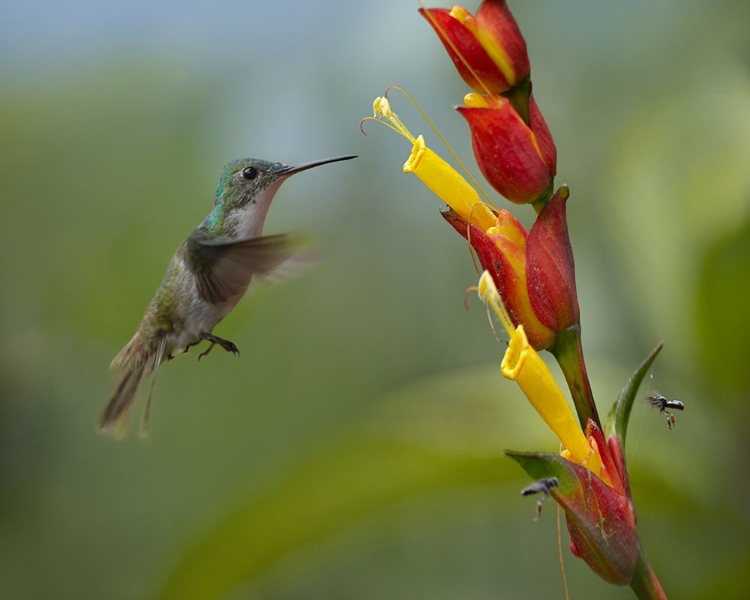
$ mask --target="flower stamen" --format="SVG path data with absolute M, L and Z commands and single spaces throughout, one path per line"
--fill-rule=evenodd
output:
M 360 119 L 360 130 L 365 134 L 363 127 L 365 121 L 376 121 L 388 127 L 409 141 L 415 148 L 421 138 L 424 147 L 424 139 L 421 135 L 416 138 L 407 128 L 396 113 L 392 111 L 387 95 L 391 89 L 395 89 L 402 93 L 411 102 L 433 131 L 459 166 L 474 187 L 484 199 L 484 204 L 497 208 L 479 183 L 458 156 L 436 126 L 412 96 L 404 89 L 396 85 L 387 86 L 384 96 L 376 98 L 373 104 L 373 116 Z M 476 191 L 472 190 L 473 196 L 478 196 Z M 434 154 L 432 150 L 428 151 Z M 456 176 L 460 177 L 457 172 Z

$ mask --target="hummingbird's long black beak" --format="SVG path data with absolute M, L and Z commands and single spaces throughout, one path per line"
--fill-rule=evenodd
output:
M 308 162 L 283 168 L 278 171 L 279 175 L 287 176 L 326 164 L 353 159 L 358 157 L 355 155 L 344 155 L 341 156 L 318 160 Z

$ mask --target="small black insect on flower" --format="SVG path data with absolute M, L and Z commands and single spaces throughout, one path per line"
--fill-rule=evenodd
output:
M 669 409 L 684 411 L 684 404 L 678 400 L 670 400 L 663 396 L 657 392 L 651 392 L 645 399 L 654 407 L 658 408 L 660 413 L 666 416 L 668 426 L 670 430 L 674 427 L 676 418 Z
M 521 495 L 526 496 L 538 494 L 542 494 L 542 497 L 536 502 L 536 516 L 534 520 L 538 521 L 540 519 L 542 511 L 542 503 L 549 495 L 552 490 L 559 487 L 559 481 L 555 476 L 550 478 L 540 479 L 529 486 L 521 490 Z

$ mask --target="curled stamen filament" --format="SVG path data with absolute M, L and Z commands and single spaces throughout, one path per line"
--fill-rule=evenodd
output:
M 377 97 L 373 103 L 373 117 L 366 117 L 360 121 L 360 128 L 365 121 L 373 120 L 387 126 L 398 133 L 405 138 L 412 144 L 416 143 L 416 139 L 403 123 L 396 113 L 391 110 L 390 103 L 386 97 Z

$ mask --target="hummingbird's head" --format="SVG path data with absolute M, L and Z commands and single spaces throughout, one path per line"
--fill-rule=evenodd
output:
M 216 193 L 214 210 L 204 222 L 205 226 L 215 234 L 236 237 L 247 237 L 260 235 L 265 216 L 276 192 L 284 181 L 293 174 L 324 164 L 355 158 L 352 154 L 290 166 L 281 163 L 251 158 L 240 159 L 230 162 L 224 167 L 220 176 Z
M 215 206 L 221 206 L 227 212 L 244 207 L 249 204 L 257 203 L 258 196 L 270 187 L 278 188 L 283 179 L 283 175 L 289 167 L 281 163 L 276 163 L 259 159 L 248 158 L 232 161 L 224 167 L 220 176 L 216 193 Z

